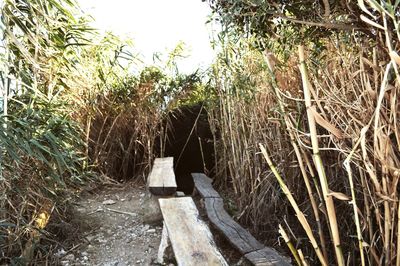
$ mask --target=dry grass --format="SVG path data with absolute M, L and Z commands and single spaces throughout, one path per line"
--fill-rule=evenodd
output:
M 279 114 L 279 108 L 275 103 L 275 97 L 268 81 L 264 77 L 268 75 L 268 71 L 260 69 L 260 60 L 263 59 L 259 57 L 252 61 L 247 73 L 258 73 L 257 75 L 253 74 L 252 78 L 258 88 L 257 92 L 250 91 L 245 95 L 230 89 L 231 83 L 217 84 L 219 99 L 218 106 L 210 111 L 210 124 L 215 136 L 214 145 L 215 143 L 216 170 L 217 182 L 233 189 L 237 206 L 241 211 L 236 217 L 250 225 L 255 232 L 273 236 L 276 240 L 277 234 L 273 227 L 279 220 L 279 215 L 271 215 L 269 220 L 264 218 L 266 213 L 274 214 L 287 213 L 287 204 L 282 202 L 283 193 L 279 190 L 279 185 L 267 170 L 265 161 L 259 154 L 258 143 L 267 143 L 271 149 L 283 152 L 274 154 L 274 160 L 280 162 L 278 167 L 288 173 L 292 173 L 294 178 L 299 171 L 293 165 L 294 155 L 284 152 L 290 150 L 290 140 L 285 134 Z M 222 62 L 218 67 L 219 72 L 223 67 Z M 227 74 L 218 72 L 217 74 L 225 75 Z
M 162 123 L 163 115 L 161 111 L 154 108 L 149 107 L 148 103 L 145 98 L 141 99 L 135 98 L 131 102 L 121 105 L 118 112 L 115 111 L 113 104 L 107 98 L 103 98 L 98 106 L 98 110 L 91 123 L 89 135 L 89 157 L 94 165 L 104 174 L 117 180 L 121 181 L 142 176 L 144 178 L 149 170 L 156 153 L 156 141 L 162 133 Z
M 298 264 L 400 265 L 399 246 L 399 199 L 398 188 L 400 157 L 400 133 L 399 128 L 400 104 L 398 100 L 400 91 L 398 44 L 399 38 L 385 30 L 387 21 L 397 19 L 388 15 L 382 19 L 377 36 L 386 47 L 373 46 L 369 41 L 352 41 L 345 44 L 335 40 L 326 40 L 327 49 L 320 56 L 323 60 L 318 61 L 307 57 L 300 48 L 299 57 L 294 55 L 284 68 L 269 52 L 264 59 L 253 53 L 246 54 L 253 60 L 242 57 L 245 66 L 233 76 L 237 82 L 239 75 L 250 75 L 250 82 L 241 82 L 242 88 L 253 87 L 252 97 L 249 101 L 231 89 L 236 86 L 235 81 L 218 83 L 220 103 L 210 118 L 215 130 L 220 136 L 216 144 L 218 175 L 219 182 L 234 188 L 240 212 L 238 216 L 242 221 L 251 225 L 253 230 L 266 238 L 269 245 L 276 245 L 278 226 L 281 223 L 280 232 Z M 257 146 L 261 142 L 262 150 L 266 161 L 262 160 Z

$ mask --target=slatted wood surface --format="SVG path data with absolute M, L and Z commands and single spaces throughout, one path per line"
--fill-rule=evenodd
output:
M 162 196 L 166 196 L 174 194 L 176 192 L 177 186 L 174 172 L 173 167 L 173 157 L 166 157 L 164 158 L 156 158 L 152 169 L 150 173 L 148 178 L 149 190 L 153 195 Z
M 199 219 L 199 213 L 191 197 L 183 197 L 177 198 L 159 199 L 160 206 L 168 233 L 178 265 L 192 266 L 205 265 L 228 265 L 216 247 L 209 229 L 205 223 Z
M 246 230 L 230 217 L 230 216 L 225 210 L 223 206 L 223 201 L 219 194 L 213 189 L 211 179 L 203 174 L 196 173 L 192 175 L 194 179 L 195 187 L 199 194 L 204 198 L 207 215 L 211 222 L 227 239 L 246 259 L 254 265 L 261 266 L 279 265 L 282 266 L 291 265 L 288 258 L 282 256 L 274 249 L 266 247 L 258 241 Z

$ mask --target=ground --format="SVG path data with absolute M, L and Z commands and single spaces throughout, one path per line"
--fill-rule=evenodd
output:
M 95 193 L 83 195 L 76 203 L 76 215 L 83 219 L 88 226 L 88 230 L 84 233 L 85 237 L 76 246 L 72 251 L 58 250 L 55 255 L 59 257 L 62 265 L 108 265 L 112 266 L 133 265 L 154 265 L 157 256 L 158 246 L 160 242 L 162 227 L 158 224 L 148 224 L 145 220 L 147 212 L 143 209 L 148 207 L 148 199 L 143 186 L 132 183 L 103 188 Z
M 58 248 L 54 255 L 63 266 L 88 265 L 111 266 L 146 265 L 160 265 L 156 263 L 158 248 L 161 240 L 162 226 L 162 217 L 155 200 L 147 193 L 144 185 L 133 182 L 104 186 L 82 194 L 74 203 L 73 217 L 75 221 L 73 225 L 79 228 L 79 235 L 72 247 L 66 250 Z M 217 231 L 211 228 L 214 238 L 219 249 L 230 265 L 243 265 L 240 261 L 240 256 L 224 239 Z M 194 201 L 199 205 L 200 215 L 207 223 L 206 216 L 196 196 Z M 172 255 L 170 261 L 166 264 L 173 265 L 174 260 Z

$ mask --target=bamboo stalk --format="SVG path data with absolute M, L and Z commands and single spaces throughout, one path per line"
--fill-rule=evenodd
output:
M 370 204 L 367 195 L 370 194 L 365 175 L 365 171 L 364 173 L 360 167 L 359 169 L 360 177 L 362 189 L 363 189 L 364 207 L 366 215 L 366 222 L 368 229 L 369 240 L 370 244 L 373 238 L 373 227 L 371 215 Z M 370 248 L 371 250 L 369 257 L 370 261 L 373 261 L 374 258 L 372 254 L 375 252 L 375 248 L 372 244 Z
M 384 200 L 384 248 L 385 264 L 388 265 L 390 264 L 390 218 L 391 216 L 389 202 L 388 200 Z M 384 190 L 385 195 L 388 195 L 387 186 L 387 182 L 386 177 L 382 177 L 383 188 L 383 192 Z
M 282 178 L 273 164 L 265 148 L 262 144 L 259 144 L 260 149 L 266 160 L 268 165 L 278 181 L 279 185 L 280 185 L 282 190 L 288 199 L 294 210 L 296 214 L 297 218 L 305 231 L 322 265 L 328 265 L 325 258 L 322 253 L 313 234 L 312 230 L 305 216 L 301 210 L 300 210 L 296 201 L 293 197 L 290 191 L 286 185 Z
M 307 114 L 309 125 L 314 157 L 319 178 L 325 202 L 329 220 L 336 256 L 337 262 L 340 266 L 344 265 L 344 259 L 341 248 L 339 231 L 337 221 L 336 213 L 334 204 L 332 196 L 329 193 L 329 189 L 328 182 L 321 157 L 320 158 L 318 143 L 316 127 L 314 116 L 312 115 L 311 108 L 313 108 L 311 101 L 310 90 L 309 88 L 311 85 L 308 79 L 307 71 L 305 63 L 304 48 L 303 46 L 299 46 L 300 69 L 303 83 L 303 88 L 305 101 L 307 109 Z
M 285 106 L 283 101 L 278 90 L 279 90 L 274 72 L 273 65 L 270 60 L 270 58 L 268 55 L 265 57 L 273 82 L 272 87 L 277 98 L 281 113 L 284 118 L 284 122 L 286 129 L 289 134 L 291 144 L 295 152 L 299 165 L 302 176 L 307 189 L 308 194 L 312 207 L 315 219 L 317 224 L 319 236 L 321 244 L 322 251 L 326 260 L 327 258 L 327 253 L 324 234 L 323 234 L 319 211 L 316 201 L 313 195 L 312 189 L 310 183 L 309 178 L 305 169 L 305 164 L 302 157 L 299 147 L 295 141 L 295 137 L 292 129 L 294 128 L 292 121 L 289 118 L 285 109 Z
M 304 255 L 301 249 L 298 249 L 298 253 L 301 260 L 303 266 L 307 266 L 309 265 L 305 259 Z
M 350 187 L 352 197 L 352 201 L 351 203 L 353 207 L 353 208 L 355 223 L 359 245 L 360 252 L 361 264 L 363 266 L 365 266 L 364 247 L 363 243 L 363 239 L 361 229 L 359 218 L 357 210 L 358 209 L 356 200 L 355 191 L 353 180 L 352 171 L 350 165 L 350 159 L 355 149 L 353 149 L 352 153 L 347 157 L 344 163 L 344 165 L 348 174 L 348 176 Z
M 86 166 L 89 165 L 89 152 L 90 142 L 89 144 L 90 136 L 90 132 L 92 119 L 89 113 L 86 121 L 85 138 L 85 148 L 86 162 Z
M 284 240 L 292 254 L 296 261 L 299 266 L 303 265 L 302 264 L 302 262 L 296 249 L 291 241 L 289 237 L 280 223 L 279 226 L 279 230 L 278 230 L 280 234 Z

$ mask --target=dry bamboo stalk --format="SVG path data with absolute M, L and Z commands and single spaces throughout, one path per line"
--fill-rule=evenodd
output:
M 303 178 L 313 210 L 314 215 L 317 223 L 319 236 L 321 244 L 322 251 L 326 260 L 327 258 L 327 253 L 324 234 L 323 235 L 322 227 L 319 214 L 319 210 L 313 194 L 309 179 L 307 174 L 302 156 L 299 148 L 295 140 L 294 134 L 292 128 L 294 128 L 292 122 L 289 118 L 285 109 L 284 103 L 280 95 L 278 86 L 276 81 L 276 77 L 274 73 L 273 65 L 270 60 L 269 56 L 265 57 L 270 73 L 271 77 L 273 80 L 272 86 L 274 90 L 275 94 L 277 98 L 281 113 L 283 115 L 286 128 L 289 135 L 291 144 L 295 152 Z
M 89 114 L 86 122 L 85 139 L 85 152 L 87 163 L 88 163 L 89 154 L 89 150 L 90 142 L 89 144 L 90 137 L 90 133 L 92 118 Z
M 344 265 L 344 259 L 341 248 L 339 231 L 337 221 L 336 213 L 334 204 L 332 196 L 329 195 L 329 189 L 328 182 L 326 177 L 324 168 L 319 152 L 317 134 L 315 120 L 310 110 L 312 108 L 314 108 L 311 103 L 311 100 L 309 87 L 311 85 L 308 79 L 306 66 L 305 64 L 304 47 L 299 45 L 300 68 L 303 84 L 304 96 L 306 104 L 307 110 L 307 114 L 309 125 L 313 150 L 316 166 L 317 171 L 320 179 L 320 183 L 322 190 L 325 202 L 328 215 L 331 232 L 334 244 L 335 251 L 338 265 Z
M 396 245 L 395 244 L 397 239 L 397 235 L 396 226 L 397 226 L 396 219 L 396 215 L 398 207 L 397 204 L 399 202 L 395 201 L 393 202 L 391 202 L 391 219 L 390 223 L 391 227 L 390 230 L 391 234 L 390 237 L 390 254 L 393 256 L 389 259 L 392 261 L 394 261 L 394 257 L 396 257 L 397 251 Z
M 348 174 L 348 176 L 350 187 L 352 199 L 351 205 L 352 203 L 353 208 L 355 223 L 359 245 L 360 252 L 361 264 L 363 266 L 365 266 L 364 249 L 363 240 L 360 223 L 358 214 L 357 210 L 358 210 L 355 193 L 355 190 L 353 180 L 352 171 L 350 165 L 350 160 L 355 150 L 358 145 L 357 144 L 350 154 L 346 159 L 344 163 L 344 165 Z
M 379 193 L 381 192 L 381 186 L 375 173 L 372 168 L 374 168 L 373 167 L 367 155 L 366 144 L 366 134 L 372 122 L 372 118 L 369 123 L 361 129 L 360 133 L 361 147 L 362 155 L 365 168 L 374 185 L 376 192 Z
M 314 185 L 319 198 L 322 203 L 323 201 L 323 196 L 322 198 L 321 192 L 318 185 L 318 180 L 316 179 L 314 170 L 311 164 L 307 154 L 303 151 L 302 152 L 303 158 L 304 158 L 308 169 L 313 180 Z
M 398 204 L 398 202 L 393 203 L 393 212 L 389 207 L 389 201 L 385 199 L 384 203 L 385 217 L 385 243 L 384 247 L 386 251 L 386 263 L 391 263 L 392 258 L 391 257 L 392 253 L 395 253 L 392 250 L 393 245 L 389 245 L 394 241 L 393 235 L 395 228 L 395 220 L 394 222 L 395 214 L 395 204 Z M 384 24 L 385 31 L 386 43 L 394 72 L 396 77 L 395 81 L 399 87 L 400 85 L 400 76 L 399 72 L 398 67 L 400 61 L 396 51 L 393 50 L 392 41 L 391 39 L 392 35 L 388 27 L 388 23 L 386 19 L 386 13 L 382 12 L 381 11 Z M 389 195 L 389 191 L 388 186 L 391 186 L 389 179 L 387 166 L 383 165 L 383 171 L 384 175 L 382 179 L 383 184 L 383 188 L 386 194 Z M 398 23 L 397 18 L 399 16 L 388 14 L 392 19 L 395 26 L 395 30 L 397 34 L 398 40 L 396 41 L 400 41 L 400 35 Z M 397 252 L 396 265 L 400 264 L 399 240 L 399 236 L 397 236 Z M 387 82 L 387 77 L 385 72 L 384 80 L 382 81 L 382 85 Z M 392 107 L 393 112 L 391 113 L 396 117 L 397 112 Z M 398 135 L 397 130 L 395 130 L 395 134 L 398 140 Z M 395 129 L 397 128 L 396 122 L 394 122 Z M 389 241 L 389 235 L 391 231 L 391 238 Z M 398 221 L 397 225 L 399 228 L 400 223 Z M 394 101 L 393 101 L 392 105 L 396 105 Z M 386 83 L 384 86 L 387 87 Z M 397 97 L 392 98 L 396 99 Z M 393 220 L 389 219 L 392 218 Z
M 386 266 L 390 264 L 390 216 L 391 218 L 389 202 L 388 200 L 384 200 L 384 253 Z M 383 190 L 386 196 L 388 194 L 387 187 L 387 183 L 386 176 L 382 178 L 383 188 Z
M 369 238 L 369 240 L 370 244 L 373 238 L 373 227 L 371 214 L 370 205 L 367 195 L 369 195 L 370 194 L 369 189 L 367 186 L 367 180 L 366 182 L 365 172 L 360 168 L 359 167 L 360 178 L 363 191 L 364 203 L 364 208 L 367 216 L 366 221 L 367 219 L 366 225 L 367 223 Z M 370 247 L 371 250 L 370 255 L 370 261 L 373 261 L 374 257 L 373 257 L 372 253 L 375 252 L 375 248 L 372 244 Z
M 378 91 L 378 75 L 379 75 L 377 70 L 374 68 L 373 67 L 374 73 L 374 79 L 375 91 Z M 374 66 L 378 66 L 377 52 L 375 47 L 374 49 L 373 47 L 373 62 Z
M 380 111 L 383 106 L 383 102 L 385 95 L 386 89 L 388 85 L 388 76 L 392 65 L 392 61 L 391 63 L 387 64 L 382 82 L 381 83 L 380 91 L 378 97 L 374 115 L 374 137 L 373 135 L 374 152 L 379 154 L 380 146 L 379 148 L 380 131 L 381 129 L 379 125 L 380 120 L 381 116 L 380 117 L 381 112 Z M 390 252 L 389 248 L 390 242 L 390 208 L 389 203 L 386 199 L 384 202 L 384 225 L 383 229 L 384 251 L 382 255 L 383 257 L 384 255 L 386 264 L 390 263 Z M 385 173 L 382 179 L 382 187 L 384 195 L 388 195 L 387 183 L 386 178 Z M 382 233 L 382 227 L 380 221 L 378 221 L 380 229 Z M 382 172 L 387 172 L 384 168 Z M 380 220 L 379 216 L 376 218 Z
M 280 175 L 273 164 L 265 148 L 262 144 L 259 144 L 261 151 L 265 158 L 271 170 L 277 179 L 284 193 L 288 199 L 294 210 L 299 221 L 306 233 L 322 265 L 328 265 L 325 258 L 322 253 L 313 234 L 312 230 L 305 216 L 301 210 L 300 210 L 296 201 Z
M 386 41 L 387 49 L 388 47 L 389 57 L 391 54 L 392 56 L 394 51 L 395 52 L 393 49 L 390 30 L 388 28 L 386 17 L 386 13 L 382 12 L 382 14 L 384 25 L 384 29 Z M 396 66 L 396 60 L 392 60 L 395 59 L 391 56 L 391 60 L 393 65 L 393 67 L 396 77 L 396 81 L 399 86 L 400 84 L 400 75 Z M 394 23 L 398 25 L 397 21 L 394 20 Z M 397 25 L 396 28 L 398 27 Z M 398 41 L 400 41 L 399 39 Z
M 303 178 L 307 188 L 308 194 L 313 210 L 318 229 L 319 237 L 320 237 L 321 247 L 325 258 L 327 259 L 327 253 L 325 239 L 322 228 L 321 220 L 320 219 L 319 210 L 315 199 L 312 193 L 312 191 L 309 179 L 307 173 L 305 169 L 303 160 L 302 160 L 298 145 L 293 145 L 296 155 L 298 158 L 300 169 L 302 173 Z
M 292 254 L 296 261 L 299 266 L 303 265 L 302 264 L 301 260 L 297 251 L 294 246 L 289 237 L 280 223 L 279 226 L 279 230 L 278 230 L 280 234 L 284 240 Z
M 304 255 L 301 249 L 298 249 L 298 253 L 301 260 L 303 266 L 307 266 L 309 265 L 305 259 Z

